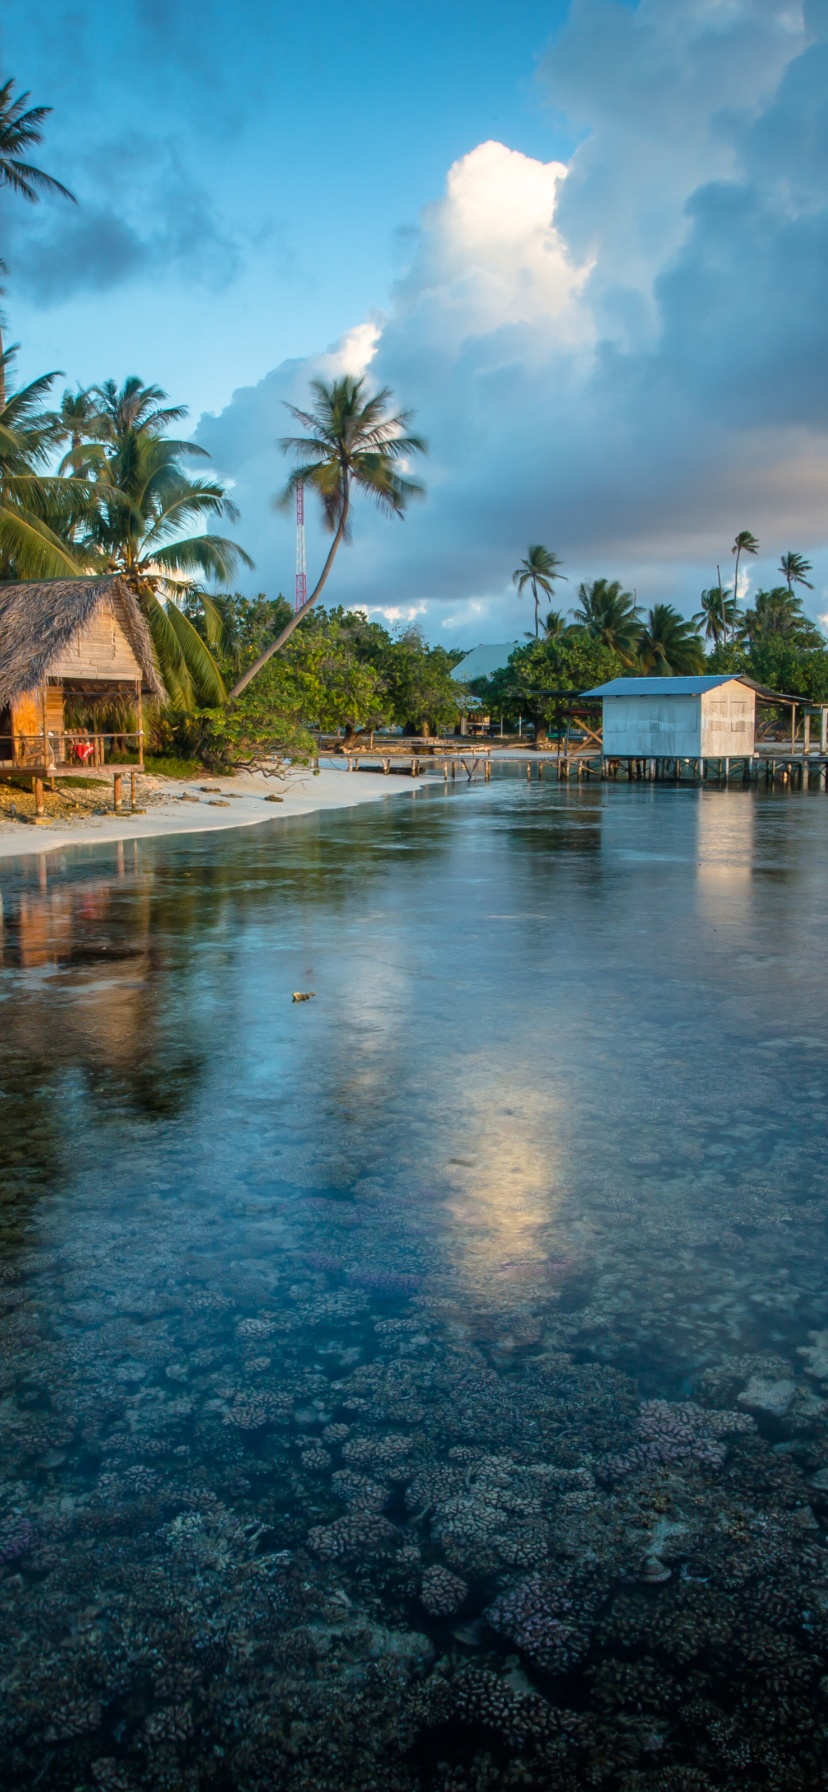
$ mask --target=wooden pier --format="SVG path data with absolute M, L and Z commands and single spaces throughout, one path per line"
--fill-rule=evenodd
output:
M 717 785 L 775 784 L 828 789 L 828 754 L 824 750 L 791 752 L 789 744 L 764 742 L 750 757 L 691 759 L 661 758 L 608 758 L 592 746 L 580 751 L 559 752 L 556 748 L 499 748 L 495 743 L 460 749 L 448 744 L 429 743 L 424 748 L 413 744 L 409 750 L 357 749 L 347 753 L 320 750 L 319 758 L 334 759 L 352 773 L 361 769 L 418 779 L 426 771 L 441 772 L 444 783 L 460 779 L 490 781 L 493 766 L 514 767 L 530 781 L 548 779 L 560 782 L 591 780 Z

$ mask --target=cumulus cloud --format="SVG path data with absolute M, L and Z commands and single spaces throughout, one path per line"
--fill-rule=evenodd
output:
M 549 101 L 582 135 L 568 168 L 531 159 L 500 143 L 481 144 L 449 171 L 444 197 L 425 209 L 410 268 L 392 293 L 388 312 L 328 356 L 284 365 L 200 426 L 200 438 L 235 482 L 245 533 L 265 584 L 290 580 L 290 531 L 267 505 L 280 474 L 275 439 L 285 428 L 281 399 L 301 399 L 309 377 L 351 360 L 412 405 L 431 444 L 428 500 L 399 528 L 364 513 L 336 578 L 336 597 L 385 609 L 426 605 L 431 633 L 445 623 L 466 639 L 520 626 L 508 578 L 528 541 L 543 540 L 564 555 L 572 577 L 617 574 L 651 598 L 668 596 L 692 609 L 738 527 L 752 527 L 770 553 L 754 570 L 769 577 L 781 550 L 796 545 L 817 558 L 824 544 L 828 440 L 828 209 L 823 181 L 828 149 L 828 0 L 640 0 L 635 10 L 612 0 L 575 0 L 568 23 L 542 69 Z

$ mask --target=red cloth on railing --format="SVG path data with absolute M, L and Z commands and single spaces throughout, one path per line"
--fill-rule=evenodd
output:
M 94 743 L 90 742 L 75 742 L 72 749 L 74 757 L 84 763 L 94 755 Z

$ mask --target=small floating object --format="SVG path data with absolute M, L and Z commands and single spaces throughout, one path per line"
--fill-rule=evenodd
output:
M 291 1000 L 295 1003 L 305 1002 L 315 998 L 316 992 L 293 992 Z
M 273 803 L 281 803 L 285 800 L 283 797 L 275 794 L 267 794 L 264 799 L 266 802 Z

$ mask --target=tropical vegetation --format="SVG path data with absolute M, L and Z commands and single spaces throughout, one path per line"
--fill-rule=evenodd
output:
M 345 375 L 328 383 L 318 378 L 310 383 L 316 402 L 309 411 L 288 405 L 287 409 L 307 434 L 281 439 L 282 452 L 293 456 L 296 464 L 276 505 L 289 508 L 299 486 L 308 487 L 320 500 L 323 525 L 334 536 L 318 581 L 306 601 L 285 624 L 279 634 L 235 683 L 230 696 L 237 698 L 266 663 L 283 645 L 320 598 L 341 544 L 350 540 L 352 499 L 355 491 L 367 496 L 382 514 L 402 518 L 411 499 L 422 495 L 422 485 L 407 476 L 406 465 L 414 456 L 428 452 L 424 439 L 410 431 L 411 412 L 390 412 L 392 394 L 387 387 L 371 394 L 365 378 Z

